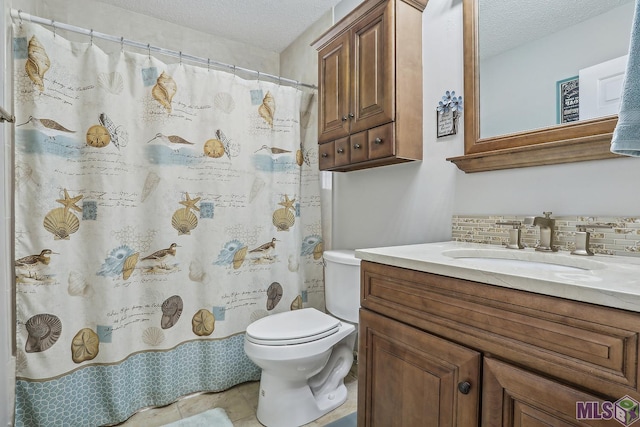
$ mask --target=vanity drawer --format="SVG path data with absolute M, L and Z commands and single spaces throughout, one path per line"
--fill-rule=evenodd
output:
M 636 313 L 527 292 L 363 261 L 361 265 L 361 306 L 475 350 L 530 369 L 587 389 L 607 392 L 608 396 L 619 398 L 625 394 L 637 395 L 639 381 L 638 366 L 640 316 Z
M 395 152 L 394 127 L 394 123 L 388 123 L 388 124 L 374 128 L 369 130 L 367 135 L 368 145 L 369 159 L 375 159 L 393 156 Z
M 328 143 L 319 144 L 319 170 L 325 170 L 334 167 L 335 157 L 335 146 L 333 141 Z
M 349 137 L 345 137 L 335 141 L 335 159 L 334 166 L 339 167 L 337 166 L 342 166 L 346 165 L 350 163 L 350 158 Z

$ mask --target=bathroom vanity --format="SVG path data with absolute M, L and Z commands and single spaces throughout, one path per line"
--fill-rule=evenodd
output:
M 355 256 L 361 259 L 361 296 L 359 356 L 358 426 L 605 426 L 626 425 L 612 419 L 614 403 L 625 396 L 640 402 L 638 362 L 640 327 L 640 259 L 602 256 L 583 257 L 561 253 L 539 253 L 531 249 L 513 250 L 491 245 L 446 242 L 359 250 Z M 633 402 L 627 399 L 621 406 L 632 411 Z

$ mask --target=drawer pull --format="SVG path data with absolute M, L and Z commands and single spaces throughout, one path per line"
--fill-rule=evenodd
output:
M 378 139 L 377 137 L 374 141 L 375 144 L 382 144 L 383 140 L 382 139 L 378 137 Z
M 322 153 L 322 157 L 325 158 L 329 157 L 328 156 L 328 153 Z
M 353 148 L 356 149 L 360 149 L 361 147 L 361 145 L 357 143 L 353 145 Z
M 336 151 L 341 154 L 344 153 L 344 149 L 342 148 L 340 148 Z
M 471 388 L 471 384 L 469 382 L 465 381 L 464 382 L 460 382 L 458 385 L 458 390 L 465 395 L 469 393 Z

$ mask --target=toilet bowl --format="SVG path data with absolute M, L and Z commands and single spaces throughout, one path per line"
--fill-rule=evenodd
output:
M 259 319 L 248 326 L 245 334 L 244 351 L 249 358 L 262 369 L 257 414 L 258 420 L 267 427 L 296 427 L 311 422 L 336 408 L 346 401 L 348 393 L 343 379 L 349 372 L 353 363 L 353 352 L 356 342 L 356 326 L 343 319 L 357 321 L 359 299 L 350 298 L 350 305 L 341 300 L 341 306 L 336 308 L 337 314 L 331 311 L 331 298 L 327 295 L 327 310 L 334 315 L 324 313 L 314 308 L 307 308 L 275 314 Z M 344 295 L 354 287 L 359 290 L 359 260 L 355 259 L 352 251 L 325 251 L 325 294 L 340 290 Z M 327 271 L 338 265 L 338 274 L 332 274 Z M 340 286 L 329 283 L 338 280 Z M 333 300 L 341 299 L 334 295 Z M 343 318 L 334 317 L 341 314 Z

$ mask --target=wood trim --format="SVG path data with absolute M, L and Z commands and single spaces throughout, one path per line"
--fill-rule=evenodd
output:
M 477 21 L 479 0 L 463 0 L 464 86 L 466 95 L 464 121 L 464 156 L 447 158 L 465 172 L 474 172 L 535 166 L 623 157 L 609 153 L 611 137 L 618 118 L 614 116 L 550 127 L 495 137 L 487 138 L 480 138 L 479 67 L 477 54 L 478 48 L 478 25 Z M 569 145 L 584 143 L 579 150 Z M 521 147 L 530 149 L 521 152 Z

